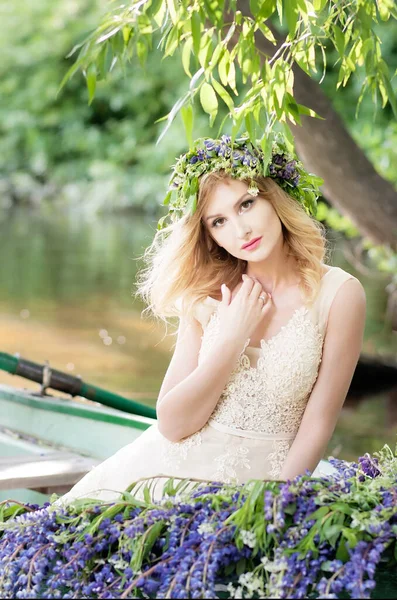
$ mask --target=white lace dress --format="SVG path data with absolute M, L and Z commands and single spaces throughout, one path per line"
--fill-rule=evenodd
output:
M 136 479 L 164 474 L 175 477 L 208 479 L 227 482 L 245 482 L 250 479 L 277 479 L 298 429 L 318 373 L 329 309 L 340 286 L 353 276 L 338 267 L 331 267 L 322 278 L 321 287 L 315 302 L 310 308 L 304 306 L 297 308 L 289 320 L 276 335 L 267 340 L 262 340 L 260 348 L 250 346 L 248 339 L 225 388 L 208 422 L 201 430 L 177 443 L 170 442 L 160 434 L 156 424 L 149 428 L 139 438 L 93 469 L 76 484 L 61 500 L 65 501 L 84 496 L 95 497 L 105 500 L 113 499 Z M 195 314 L 203 327 L 202 344 L 199 357 L 199 363 L 204 359 L 219 331 L 218 300 L 208 297 Z

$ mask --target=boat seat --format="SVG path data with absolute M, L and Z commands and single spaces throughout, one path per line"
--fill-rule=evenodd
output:
M 41 455 L 23 455 L 0 458 L 0 490 L 25 488 L 47 494 L 54 493 L 61 494 L 66 492 L 89 471 L 101 461 L 68 452 L 54 452 Z

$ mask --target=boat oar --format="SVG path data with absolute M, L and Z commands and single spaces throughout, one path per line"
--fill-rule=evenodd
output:
M 154 408 L 146 406 L 135 401 L 107 391 L 103 389 L 84 382 L 81 378 L 50 368 L 49 365 L 41 365 L 6 353 L 0 352 L 0 369 L 14 375 L 17 375 L 38 383 L 42 384 L 42 393 L 47 387 L 67 393 L 73 396 L 80 396 L 119 410 L 141 416 L 152 418 L 156 418 L 156 412 Z

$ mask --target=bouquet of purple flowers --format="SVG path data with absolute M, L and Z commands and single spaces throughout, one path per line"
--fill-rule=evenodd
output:
M 166 481 L 162 501 L 152 502 L 153 479 L 134 483 L 113 503 L 84 499 L 64 507 L 47 504 L 42 507 L 8 501 L 0 505 L 0 597 L 5 598 L 335 598 L 341 597 L 368 598 L 383 584 L 379 575 L 384 564 L 393 569 L 388 575 L 389 585 L 397 564 L 397 457 L 386 445 L 376 456 L 364 455 L 356 464 L 330 458 L 338 473 L 322 478 L 312 478 L 309 473 L 286 482 L 253 480 L 243 485 L 232 485 L 214 482 Z M 140 489 L 145 500 L 140 500 L 134 495 Z

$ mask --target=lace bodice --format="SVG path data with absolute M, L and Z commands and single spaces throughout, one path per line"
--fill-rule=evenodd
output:
M 330 306 L 333 298 L 342 283 L 352 276 L 338 267 L 331 267 L 322 279 L 319 294 L 314 304 L 310 308 L 303 306 L 295 310 L 291 318 L 276 335 L 268 340 L 261 340 L 261 348 L 249 347 L 249 338 L 210 418 L 210 422 L 234 429 L 273 435 L 291 435 L 296 434 L 312 389 L 317 378 L 321 361 L 325 330 Z M 197 316 L 203 327 L 202 343 L 199 356 L 199 364 L 204 360 L 219 333 L 218 301 L 209 297 Z

